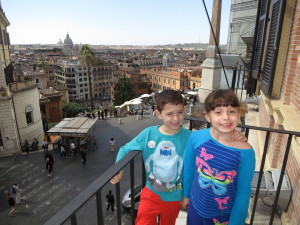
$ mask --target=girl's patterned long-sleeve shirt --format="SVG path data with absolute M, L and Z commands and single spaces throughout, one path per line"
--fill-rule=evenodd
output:
M 238 149 L 225 146 L 216 141 L 210 134 L 210 128 L 193 132 L 190 136 L 187 144 L 186 153 L 184 161 L 183 184 L 183 196 L 190 199 L 197 213 L 201 216 L 207 218 L 212 218 L 226 214 L 230 215 L 229 225 L 241 225 L 245 223 L 249 201 L 251 193 L 251 182 L 253 177 L 255 166 L 255 155 L 253 149 Z

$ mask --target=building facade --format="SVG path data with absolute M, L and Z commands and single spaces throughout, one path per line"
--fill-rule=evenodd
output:
M 88 71 L 86 66 L 82 65 L 78 62 L 74 62 L 70 63 L 61 63 L 54 65 L 54 70 L 55 82 L 59 85 L 65 86 L 69 89 L 68 92 L 69 101 L 85 101 L 91 98 L 90 95 L 88 81 Z M 113 67 L 109 65 L 91 66 L 92 89 L 93 99 L 101 98 L 105 97 L 110 98 L 111 96 L 111 85 L 113 73 Z
M 294 131 L 300 132 L 300 52 L 300 0 L 270 0 L 268 1 L 259 1 L 259 8 L 260 8 L 257 25 L 251 69 L 250 86 L 248 90 L 249 94 L 259 94 L 261 97 L 259 108 L 258 126 Z M 300 187 L 299 183 L 300 171 L 300 137 L 294 137 L 291 143 L 291 147 L 287 163 L 286 172 L 291 183 L 292 195 L 287 211 L 282 211 L 281 216 L 282 224 L 300 224 Z M 287 135 L 272 134 L 268 148 L 266 169 L 276 169 L 281 168 L 287 140 Z M 264 143 L 265 135 L 259 134 L 260 143 Z M 262 145 L 259 149 L 263 149 Z
M 147 78 L 149 85 L 151 89 L 152 90 L 156 92 L 161 91 L 167 89 L 181 90 L 187 88 L 189 84 L 188 83 L 188 75 L 183 71 L 166 70 L 162 70 L 157 68 L 158 69 L 150 70 L 145 70 L 141 69 L 140 72 L 142 74 L 147 74 Z
M 44 135 L 40 112 L 39 101 L 39 94 L 35 81 L 26 81 L 22 80 L 22 76 L 15 76 L 16 79 L 20 79 L 16 82 L 14 80 L 13 67 L 10 59 L 9 48 L 9 36 L 6 30 L 7 26 L 9 26 L 9 22 L 6 17 L 1 6 L 0 9 L 0 75 L 0 151 L 0 155 L 7 155 L 21 151 L 21 147 L 26 138 L 31 143 L 35 137 L 41 144 Z
M 254 35 L 257 10 L 258 0 L 232 0 L 231 6 L 230 17 L 230 24 L 228 36 L 227 50 L 228 54 L 239 54 L 243 57 L 246 57 L 247 49 L 247 43 L 252 43 Z

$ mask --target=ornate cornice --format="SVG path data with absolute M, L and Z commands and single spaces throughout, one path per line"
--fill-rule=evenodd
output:
M 233 12 L 245 10 L 253 9 L 257 8 L 258 2 L 258 0 L 255 0 L 251 1 L 245 2 L 234 4 L 231 5 L 231 11 Z

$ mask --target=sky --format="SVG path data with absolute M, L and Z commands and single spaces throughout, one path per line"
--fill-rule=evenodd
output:
M 68 33 L 74 44 L 111 45 L 146 45 L 196 43 L 208 43 L 209 39 L 210 27 L 202 0 L 84 0 L 0 0 L 1 4 L 6 16 L 10 23 L 7 29 L 9 33 L 11 44 L 56 44 L 60 38 L 63 42 Z M 223 0 L 221 22 L 220 44 L 226 44 L 227 40 L 230 8 L 231 0 Z M 208 11 L 211 17 L 212 6 L 213 0 L 204 0 Z

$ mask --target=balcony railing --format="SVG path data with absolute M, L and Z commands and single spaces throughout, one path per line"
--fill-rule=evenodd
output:
M 96 202 L 97 224 L 102 225 L 104 224 L 103 208 L 103 203 L 101 195 L 102 188 L 121 170 L 129 164 L 130 166 L 130 185 L 131 193 L 134 193 L 135 179 L 135 164 L 134 160 L 140 153 L 140 151 L 132 151 L 123 158 L 117 163 L 111 167 L 84 190 L 61 209 L 43 225 L 61 225 L 70 220 L 71 225 L 77 225 L 77 219 L 76 214 L 80 208 L 84 206 L 88 201 L 94 197 L 96 197 Z M 272 225 L 274 220 L 275 215 L 278 209 L 277 206 L 284 175 L 291 146 L 293 136 L 300 137 L 300 132 L 297 132 L 260 127 L 244 125 L 238 125 L 245 132 L 245 136 L 248 137 L 250 130 L 262 131 L 266 133 L 258 180 L 251 213 L 250 221 L 250 225 L 252 225 L 254 221 L 258 198 L 262 180 L 270 137 L 272 133 L 288 135 L 287 142 L 285 149 L 286 149 L 283 157 L 283 161 L 275 198 L 273 204 L 269 222 L 269 225 Z M 120 185 L 118 182 L 116 186 L 117 220 L 118 225 L 121 225 L 121 208 Z M 188 117 L 184 118 L 190 121 L 190 129 L 192 129 L 200 124 L 207 126 L 210 126 L 205 120 Z M 131 224 L 135 225 L 135 210 L 131 210 Z M 142 163 L 142 184 L 145 184 L 145 170 Z M 134 209 L 134 195 L 131 195 L 131 208 Z

